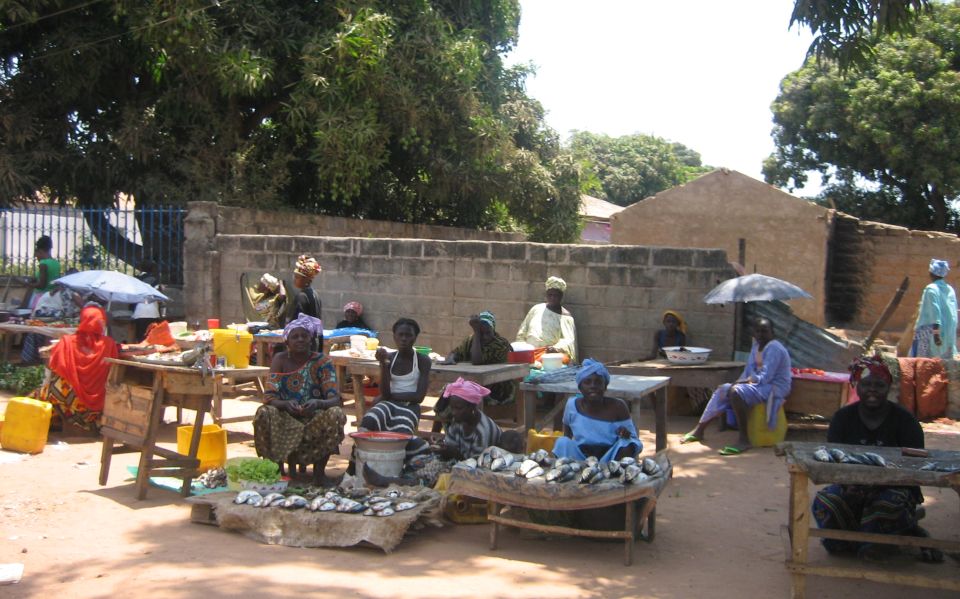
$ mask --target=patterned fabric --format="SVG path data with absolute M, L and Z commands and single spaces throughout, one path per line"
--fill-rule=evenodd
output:
M 616 421 L 607 421 L 595 419 L 580 412 L 576 404 L 583 396 L 578 394 L 567 401 L 564 409 L 563 422 L 572 432 L 573 438 L 563 436 L 557 439 L 553 451 L 556 456 L 583 460 L 587 458 L 581 446 L 601 446 L 607 450 L 601 456 L 597 456 L 601 462 L 607 462 L 613 459 L 622 448 L 633 446 L 633 456 L 642 452 L 642 443 L 639 439 L 636 428 L 631 419 Z M 630 433 L 630 438 L 622 438 L 616 432 L 622 426 Z
M 936 259 L 935 258 L 930 260 L 929 267 L 929 272 L 934 275 L 940 277 L 944 277 L 948 274 L 949 270 L 949 264 L 947 261 Z
M 293 400 L 302 405 L 313 399 L 329 400 L 338 397 L 338 391 L 334 366 L 328 357 L 315 351 L 299 370 L 289 373 L 270 372 L 265 393 L 266 403 L 275 400 Z
M 480 420 L 472 432 L 466 433 L 463 423 L 453 422 L 447 428 L 443 443 L 447 446 L 457 448 L 461 459 L 478 456 L 485 448 L 499 443 L 502 432 L 499 426 L 485 414 L 481 413 Z
M 898 535 L 915 533 L 917 528 L 916 509 L 916 498 L 909 487 L 884 487 L 834 484 L 826 487 L 817 493 L 812 506 L 813 515 L 820 528 Z M 823 546 L 830 552 L 856 551 L 865 544 L 834 539 L 822 539 Z
M 516 337 L 516 341 L 529 343 L 537 347 L 553 347 L 570 357 L 571 362 L 577 363 L 577 352 L 576 331 L 573 317 L 568 313 L 558 314 L 546 308 L 546 303 L 540 303 L 532 307 L 521 324 Z
M 932 282 L 924 288 L 921 298 L 918 316 L 915 326 L 914 341 L 910 351 L 910 357 L 928 357 L 950 359 L 957 353 L 956 340 L 958 324 L 957 319 L 957 299 L 954 289 L 941 279 Z M 934 341 L 934 332 L 938 328 L 942 344 L 936 345 Z
M 39 400 L 49 402 L 65 424 L 69 423 L 79 428 L 94 432 L 99 431 L 102 410 L 92 410 L 84 403 L 78 399 L 69 383 L 55 372 L 51 372 L 49 381 L 40 388 Z
M 893 382 L 893 378 L 889 368 L 885 363 L 880 355 L 872 357 L 859 357 L 847 368 L 851 372 L 850 381 L 850 385 L 854 387 L 863 378 L 868 375 L 878 377 L 884 380 L 889 384 Z
M 280 282 L 278 278 L 269 273 L 264 273 L 261 277 L 259 281 L 260 285 L 261 285 L 271 293 L 277 293 L 280 289 Z
M 466 380 L 459 376 L 454 382 L 447 385 L 442 392 L 442 397 L 446 398 L 455 396 L 469 403 L 476 405 L 481 404 L 484 397 L 490 394 L 489 389 L 473 381 Z
M 312 280 L 322 269 L 318 262 L 312 257 L 308 255 L 302 255 L 298 257 L 295 267 L 295 274 L 297 274 Z
M 362 315 L 363 311 L 363 307 L 361 303 L 356 301 L 350 301 L 344 305 L 343 310 L 345 312 L 348 310 L 352 310 L 356 313 L 358 317 Z
M 284 340 L 288 339 L 293 330 L 301 328 L 307 331 L 312 338 L 323 334 L 323 325 L 321 319 L 305 314 L 301 314 L 284 327 L 283 336 Z
M 478 318 L 480 321 L 488 325 L 492 330 L 496 330 L 496 319 L 493 313 L 489 311 L 483 311 L 479 313 Z
M 414 403 L 406 403 L 387 401 L 379 401 L 370 410 L 366 411 L 358 430 L 394 432 L 410 434 L 415 436 L 408 443 L 406 447 L 406 460 L 410 460 L 415 456 L 429 452 L 429 444 L 417 435 L 421 410 L 421 405 Z
M 63 336 L 51 352 L 48 368 L 67 381 L 77 397 L 78 401 L 84 403 L 90 411 L 102 412 L 105 396 L 107 379 L 111 366 L 104 358 L 118 358 L 118 347 L 115 341 L 103 334 L 107 319 L 105 311 L 98 306 L 86 306 L 81 312 L 81 319 L 76 333 Z
M 502 364 L 508 362 L 508 354 L 512 349 L 509 341 L 500 335 L 495 333 L 491 342 L 481 348 L 481 365 L 493 364 Z M 485 400 L 487 404 L 492 405 L 506 404 L 515 400 L 516 382 L 511 380 L 490 385 L 490 394 Z M 473 335 L 469 335 L 454 351 L 454 357 L 458 362 L 470 360 Z

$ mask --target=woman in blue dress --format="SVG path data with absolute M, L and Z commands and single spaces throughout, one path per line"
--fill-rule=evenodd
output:
M 558 457 L 567 457 L 580 460 L 592 455 L 602 462 L 637 456 L 641 451 L 642 445 L 630 416 L 629 408 L 623 400 L 604 396 L 611 376 L 602 363 L 587 358 L 575 377 L 580 393 L 567 401 L 563 414 L 564 436 L 557 440 L 553 452 Z

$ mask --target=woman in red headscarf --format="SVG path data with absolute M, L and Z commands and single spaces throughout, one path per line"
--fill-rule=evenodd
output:
M 118 357 L 118 348 L 115 341 L 104 334 L 107 320 L 105 311 L 100 306 L 86 306 L 81 312 L 77 333 L 62 337 L 51 352 L 48 380 L 41 389 L 40 399 L 50 402 L 64 422 L 89 431 L 95 432 L 99 430 L 99 423 L 104 403 L 107 379 L 111 365 L 104 359 Z

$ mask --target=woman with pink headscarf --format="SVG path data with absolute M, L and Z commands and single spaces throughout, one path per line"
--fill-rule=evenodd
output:
M 479 410 L 484 397 L 490 394 L 490 390 L 472 381 L 465 380 L 461 376 L 453 383 L 447 385 L 441 395 L 448 400 L 452 421 L 447 428 L 443 443 L 437 451 L 444 459 L 464 459 L 478 455 L 487 447 L 499 444 L 502 432 L 498 425 Z
M 336 328 L 340 328 L 355 327 L 370 330 L 374 330 L 362 319 L 363 307 L 361 303 L 357 301 L 350 301 L 345 304 L 343 308 L 344 318 L 336 324 Z

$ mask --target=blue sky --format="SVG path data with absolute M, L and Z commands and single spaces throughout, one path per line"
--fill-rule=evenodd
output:
M 590 0 L 523 0 L 519 42 L 507 61 L 534 63 L 538 73 L 528 80 L 528 94 L 544 103 L 548 124 L 566 138 L 571 130 L 584 130 L 616 136 L 637 133 L 654 135 L 684 144 L 700 153 L 705 164 L 730 168 L 761 180 L 762 160 L 772 152 L 770 103 L 777 97 L 779 82 L 786 74 L 800 67 L 812 37 L 808 30 L 788 26 L 794 0 Z M 816 193 L 809 185 L 805 193 Z

